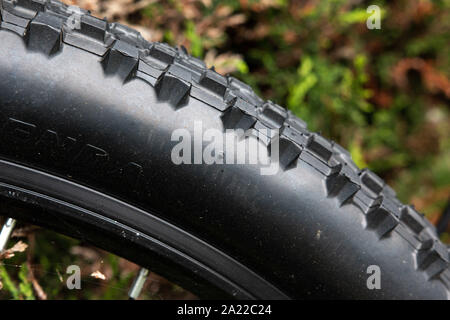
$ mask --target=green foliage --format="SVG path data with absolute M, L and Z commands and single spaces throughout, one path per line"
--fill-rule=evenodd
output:
M 0 265 L 0 280 L 2 281 L 4 288 L 10 295 L 12 299 L 19 300 L 17 299 L 33 300 L 35 299 L 32 286 L 28 278 L 28 269 L 26 263 L 19 266 L 18 278 L 19 282 L 17 286 L 11 278 L 4 265 Z
M 185 34 L 186 38 L 190 41 L 191 45 L 191 54 L 194 56 L 198 57 L 202 57 L 203 55 L 203 41 L 201 37 L 196 33 L 195 28 L 195 24 L 191 21 L 187 21 L 186 24 L 186 29 Z
M 137 272 L 137 266 L 115 255 L 87 245 L 82 242 L 48 230 L 40 229 L 33 234 L 29 239 L 23 239 L 23 243 L 35 237 L 34 245 L 28 247 L 25 253 L 17 253 L 14 257 L 0 260 L 0 280 L 3 288 L 0 287 L 0 299 L 33 300 L 40 296 L 36 292 L 32 282 L 32 278 L 41 286 L 48 299 L 77 300 L 81 299 L 102 300 L 123 300 L 128 298 L 128 291 Z M 180 298 L 189 297 L 189 293 L 175 286 L 163 278 L 157 278 L 158 286 L 168 298 L 175 296 Z M 81 273 L 81 290 L 75 289 L 69 290 L 66 285 L 67 277 L 66 270 L 69 265 L 76 265 L 80 267 Z M 159 293 L 144 287 L 141 297 L 145 299 L 160 299 Z M 97 279 L 92 276 L 93 271 L 99 271 L 105 275 L 106 279 Z M 33 277 L 31 274 L 29 268 L 33 268 Z M 152 280 L 148 280 L 146 284 L 150 284 Z
M 18 289 L 11 279 L 4 265 L 0 265 L 0 278 L 3 284 L 4 289 L 6 289 L 12 297 L 14 299 L 20 299 L 20 293 Z
M 18 277 L 20 281 L 19 286 L 19 290 L 20 294 L 24 299 L 29 300 L 35 300 L 35 299 L 32 286 L 29 280 L 28 279 L 28 269 L 26 263 L 23 263 L 20 269 L 19 270 Z

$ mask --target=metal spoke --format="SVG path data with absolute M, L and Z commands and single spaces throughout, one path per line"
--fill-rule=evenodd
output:
M 8 218 L 4 225 L 3 226 L 0 232 L 0 252 L 4 250 L 6 247 L 12 232 L 15 226 L 16 222 L 16 220 L 12 218 Z
M 141 268 L 130 289 L 128 295 L 129 295 L 129 299 L 134 300 L 136 300 L 139 296 L 146 281 L 149 273 L 149 270 L 145 268 Z

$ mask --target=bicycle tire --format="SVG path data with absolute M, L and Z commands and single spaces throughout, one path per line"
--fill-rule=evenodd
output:
M 1 212 L 81 238 L 149 267 L 204 297 L 261 299 L 449 299 L 450 287 L 449 249 L 439 240 L 433 225 L 412 207 L 401 204 L 392 188 L 370 170 L 360 170 L 343 147 L 308 130 L 304 122 L 279 105 L 259 98 L 250 87 L 232 77 L 220 75 L 181 48 L 173 48 L 164 43 L 148 42 L 136 31 L 120 24 L 107 22 L 53 0 L 2 0 L 1 5 L 0 36 L 0 160 L 0 180 Z M 276 175 L 262 176 L 251 165 L 175 165 L 170 158 L 174 144 L 170 134 L 177 128 L 193 129 L 195 121 L 200 121 L 210 129 L 280 129 L 280 170 Z M 377 265 L 381 271 L 381 289 L 369 289 L 367 267 Z M 73 29 L 74 13 L 79 25 Z

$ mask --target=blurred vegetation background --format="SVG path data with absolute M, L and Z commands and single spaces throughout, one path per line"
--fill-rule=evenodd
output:
M 64 0 L 67 4 L 80 6 L 91 11 L 96 16 L 123 23 L 138 29 L 147 40 L 166 42 L 175 46 L 183 45 L 195 56 L 203 59 L 221 74 L 230 73 L 250 84 L 262 96 L 290 109 L 307 122 L 310 129 L 338 142 L 350 150 L 355 161 L 361 167 L 369 167 L 394 187 L 403 202 L 413 204 L 433 222 L 438 220 L 449 198 L 450 190 L 450 0 L 399 0 L 395 1 L 327 0 L 306 0 L 298 1 L 276 0 L 178 0 Z M 120 289 L 128 285 L 136 268 L 128 266 L 123 260 L 95 249 L 76 245 L 69 239 L 46 232 L 39 232 L 38 236 L 59 237 L 52 241 L 64 246 L 65 250 L 47 250 L 45 241 L 34 244 L 34 254 L 39 258 L 44 251 L 45 261 L 40 260 L 41 275 L 54 272 L 56 267 L 52 261 L 66 262 L 83 257 L 83 250 L 74 252 L 74 247 L 89 249 L 103 257 L 103 270 L 113 270 L 107 284 L 78 295 L 57 290 L 46 293 L 52 298 L 117 298 L 127 296 Z M 366 25 L 368 6 L 374 4 L 381 8 L 381 29 L 369 30 Z M 161 280 L 162 287 L 176 294 L 168 293 L 163 297 L 194 297 Z M 13 274 L 19 284 L 30 279 L 17 270 Z M 146 296 L 152 298 L 161 297 L 159 289 Z M 444 233 L 443 241 L 450 242 L 450 233 Z M 0 278 L 6 269 L 2 265 L 0 272 Z M 15 297 L 26 298 L 25 293 Z

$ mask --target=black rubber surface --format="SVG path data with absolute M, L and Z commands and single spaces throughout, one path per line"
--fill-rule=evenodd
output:
M 153 266 L 164 273 L 168 273 L 172 276 L 190 272 L 178 281 L 200 292 L 206 297 L 233 297 L 239 299 L 287 299 L 288 297 L 269 283 L 235 260 L 188 233 L 144 211 L 101 193 L 66 180 L 35 170 L 15 164 L 0 160 L 0 195 L 3 199 L 0 212 L 24 220 L 67 232 L 74 237 L 91 242 L 110 251 L 116 251 L 115 243 L 121 246 L 117 252 L 143 265 Z M 183 270 L 168 270 L 169 265 L 175 268 L 173 261 L 178 262 Z M 149 256 L 148 252 L 154 252 L 159 255 Z M 209 287 L 206 283 L 214 285 L 215 290 Z M 127 221 L 127 225 L 120 223 L 119 220 Z M 208 261 L 207 266 L 200 261 Z M 17 208 L 17 201 L 22 203 Z M 156 238 L 147 236 L 153 234 Z M 101 211 L 103 215 L 96 214 Z M 160 265 L 162 259 L 165 263 Z
M 335 143 L 307 130 L 305 123 L 275 103 L 258 98 L 249 87 L 233 78 L 222 76 L 206 68 L 203 62 L 164 44 L 147 42 L 135 31 L 124 26 L 97 19 L 85 13 L 81 14 L 79 29 L 69 27 L 74 12 L 57 1 L 20 0 L 15 2 L 2 1 L 0 35 L 0 157 L 8 162 L 43 171 L 108 195 L 149 213 L 201 240 L 292 298 L 425 299 L 448 299 L 450 287 L 449 250 L 438 239 L 433 226 L 419 213 L 398 201 L 393 190 L 371 171 L 357 168 L 347 151 Z M 280 129 L 280 170 L 276 175 L 262 176 L 255 165 L 175 165 L 171 160 L 171 150 L 177 142 L 171 141 L 171 133 L 178 128 L 193 130 L 195 121 L 202 121 L 204 129 Z M 146 227 L 152 223 L 150 216 L 118 213 L 114 219 L 151 237 L 159 238 L 158 230 Z M 378 265 L 381 270 L 381 290 L 369 290 L 366 285 L 368 265 Z M 254 297 L 281 297 L 267 292 L 262 293 L 250 285 L 254 279 L 243 277 L 238 284 Z M 206 256 L 199 262 L 222 274 L 226 272 Z M 94 212 L 105 217 L 109 212 L 100 203 Z

